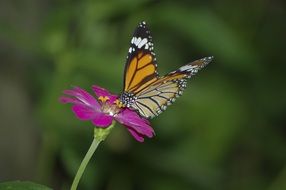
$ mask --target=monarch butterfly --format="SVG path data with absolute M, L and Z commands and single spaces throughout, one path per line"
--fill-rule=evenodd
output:
M 167 107 L 169 105 L 173 103 L 177 97 L 181 96 L 183 91 L 186 87 L 187 79 L 190 78 L 198 72 L 202 68 L 212 61 L 213 57 L 206 57 L 195 61 L 181 67 L 179 69 L 160 77 L 157 71 L 157 63 L 154 51 L 152 39 L 150 31 L 143 20 L 136 28 L 132 38 L 130 47 L 128 52 L 126 64 L 125 63 L 124 78 L 123 91 L 120 96 L 120 100 L 122 105 L 138 112 L 143 118 L 152 118 L 163 112 Z

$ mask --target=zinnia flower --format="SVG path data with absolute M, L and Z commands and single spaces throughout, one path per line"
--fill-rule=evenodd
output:
M 131 134 L 137 141 L 142 142 L 144 141 L 144 137 L 146 136 L 150 138 L 154 136 L 154 130 L 150 125 L 149 121 L 139 116 L 136 111 L 131 110 L 127 107 L 123 107 L 117 96 L 112 94 L 105 89 L 94 85 L 92 88 L 97 97 L 96 98 L 84 90 L 79 87 L 75 87 L 70 90 L 65 90 L 64 94 L 68 96 L 62 96 L 59 100 L 63 103 L 69 103 L 73 104 L 72 110 L 78 119 L 83 120 L 90 120 L 95 127 L 100 127 L 105 128 L 111 125 L 114 119 L 115 120 L 125 126 Z

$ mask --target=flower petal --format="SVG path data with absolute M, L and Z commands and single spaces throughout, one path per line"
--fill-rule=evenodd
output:
M 107 97 L 109 98 L 109 102 L 111 103 L 115 103 L 113 102 L 119 97 L 116 95 L 114 95 L 110 93 L 110 92 L 105 89 L 95 85 L 93 85 L 92 88 L 97 97 L 103 96 L 102 97 L 108 96 Z
M 111 125 L 112 124 L 113 116 L 111 116 L 103 112 L 101 108 L 101 104 L 99 104 L 95 98 L 86 91 L 78 87 L 74 87 L 73 89 L 64 91 L 64 94 L 69 96 L 64 96 L 60 97 L 60 102 L 63 103 L 69 103 L 73 104 L 72 109 L 78 119 L 83 120 L 91 120 L 91 121 L 95 126 L 100 127 L 107 127 Z M 112 97 L 118 97 L 113 95 L 112 95 L 107 91 L 106 90 L 99 87 L 95 87 L 101 92 L 98 93 L 107 93 Z
M 142 142 L 140 136 L 143 138 L 143 136 L 146 136 L 150 138 L 153 137 L 154 133 L 154 131 L 150 124 L 148 120 L 140 117 L 136 112 L 126 108 L 120 113 L 115 116 L 115 119 L 120 123 L 126 126 L 135 139 L 141 142 Z M 131 131 L 129 130 L 132 129 Z
M 97 114 L 92 120 L 92 122 L 95 126 L 100 127 L 107 127 L 111 125 L 112 123 L 113 117 L 109 115 L 103 114 L 105 113 L 99 113 L 101 114 Z
M 107 96 L 109 97 L 111 94 L 105 89 L 95 85 L 93 85 L 92 88 L 97 97 L 104 96 L 102 97 Z
M 130 128 L 128 128 L 128 130 L 135 139 L 140 142 L 144 142 L 144 136 L 138 133 L 134 130 Z
M 70 97 L 67 97 L 63 96 L 59 98 L 59 101 L 64 104 L 69 103 L 77 104 L 81 104 L 82 103 L 78 100 Z
M 82 89 L 79 87 L 75 87 L 71 90 L 66 90 L 65 89 L 64 94 L 68 95 L 73 96 L 79 101 L 83 104 L 87 106 L 89 106 L 95 108 L 99 108 L 100 106 L 96 99 L 86 91 Z M 75 102 L 71 102 L 69 103 L 73 103 Z
M 89 107 L 84 105 L 77 104 L 72 107 L 72 111 L 74 112 L 78 119 L 83 120 L 90 120 L 97 116 L 98 115 L 102 113 L 97 112 L 93 109 Z

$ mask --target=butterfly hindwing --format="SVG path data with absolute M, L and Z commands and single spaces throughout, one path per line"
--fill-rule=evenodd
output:
M 146 118 L 152 118 L 158 115 L 164 111 L 167 107 L 168 105 L 172 105 L 170 104 L 175 101 L 175 99 L 181 95 L 186 86 L 186 79 L 185 75 L 176 76 L 173 80 L 172 78 L 174 77 L 170 75 L 177 75 L 177 73 L 175 73 L 163 77 L 159 79 L 154 83 L 143 90 L 136 95 L 137 99 L 131 107 L 136 110 L 138 110 L 140 115 Z

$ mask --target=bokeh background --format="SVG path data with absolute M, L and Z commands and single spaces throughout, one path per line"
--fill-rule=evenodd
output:
M 117 125 L 108 138 L 99 148 L 89 165 L 82 179 L 79 189 L 124 190 L 279 190 L 286 189 L 286 78 L 285 33 L 286 5 L 284 0 L 220 1 L 173 1 L 89 0 L 37 0 L 13 1 L 0 1 L 0 177 L 0 181 L 15 180 L 27 180 L 44 184 L 55 189 L 68 189 L 79 165 L 92 140 L 93 128 L 91 122 L 79 122 L 71 112 L 69 105 L 59 104 L 58 99 L 64 89 L 70 88 L 74 85 L 83 87 L 91 92 L 91 85 L 96 84 L 107 88 L 116 93 L 121 92 L 123 70 L 130 40 L 134 29 L 140 21 L 145 20 L 151 29 L 158 61 L 159 73 L 164 74 L 194 60 L 211 55 L 215 56 L 215 60 L 189 82 L 189 86 L 181 97 L 159 117 L 151 121 L 157 136 L 141 144 L 135 141 L 122 126 Z

